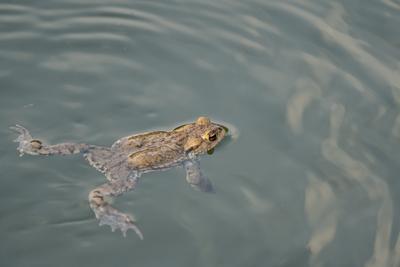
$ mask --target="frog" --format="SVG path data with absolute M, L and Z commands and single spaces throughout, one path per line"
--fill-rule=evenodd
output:
M 21 156 L 25 154 L 47 156 L 80 154 L 95 169 L 105 175 L 107 182 L 91 190 L 88 195 L 89 205 L 100 225 L 109 225 L 113 232 L 118 229 L 125 235 L 130 228 L 143 240 L 143 234 L 139 228 L 134 217 L 113 207 L 110 200 L 136 188 L 142 174 L 150 172 L 166 170 L 175 167 L 183 167 L 186 173 L 186 180 L 193 189 L 203 192 L 214 192 L 213 186 L 209 178 L 203 174 L 199 162 L 199 156 L 207 153 L 211 154 L 216 146 L 227 136 L 228 128 L 222 125 L 211 121 L 208 117 L 200 116 L 193 122 L 181 125 L 171 130 L 152 131 L 143 133 L 135 134 L 120 138 L 109 147 L 79 143 L 62 143 L 51 145 L 39 139 L 33 138 L 27 129 L 18 124 L 9 128 L 19 134 L 14 141 L 18 143 L 17 149 Z

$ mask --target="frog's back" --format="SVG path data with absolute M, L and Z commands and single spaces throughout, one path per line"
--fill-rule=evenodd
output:
M 175 166 L 184 160 L 185 154 L 180 145 L 182 141 L 182 134 L 177 135 L 174 131 L 153 131 L 124 137 L 116 141 L 109 150 L 110 156 L 106 159 L 102 156 L 106 153 L 102 152 L 101 153 L 98 158 L 102 161 L 101 165 L 115 176 L 122 176 L 131 171 L 145 172 L 155 170 L 170 168 Z M 94 151 L 91 157 L 96 158 L 97 151 Z M 96 167 L 93 163 L 92 165 Z
M 118 140 L 111 146 L 111 150 L 115 152 L 121 152 L 132 153 L 139 150 L 156 145 L 162 142 L 170 135 L 170 132 L 164 131 L 153 131 L 155 132 L 150 132 L 132 135 L 121 138 Z

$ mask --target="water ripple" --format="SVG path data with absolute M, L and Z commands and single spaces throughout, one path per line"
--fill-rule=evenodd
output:
M 42 36 L 38 33 L 37 33 L 29 31 L 19 31 L 21 32 L 16 32 L 4 33 L 0 34 L 0 40 L 5 41 L 18 41 L 25 40 L 38 39 Z
M 376 58 L 365 49 L 367 45 L 363 40 L 357 39 L 338 30 L 328 24 L 321 18 L 313 14 L 295 6 L 283 3 L 271 4 L 271 8 L 275 8 L 281 12 L 290 14 L 291 17 L 299 19 L 307 23 L 310 28 L 318 31 L 326 42 L 334 44 L 344 49 L 351 57 L 355 61 L 364 69 L 377 80 L 387 83 L 390 87 L 397 103 L 400 103 L 400 94 L 398 93 L 400 90 L 400 66 L 395 61 L 383 63 L 380 59 Z
M 70 71 L 86 73 L 97 74 L 103 74 L 107 73 L 108 68 L 116 67 L 115 66 L 130 70 L 140 70 L 141 66 L 128 59 L 124 59 L 120 57 L 110 55 L 90 53 L 74 52 L 67 52 L 57 56 L 51 57 L 47 60 L 42 63 L 41 62 L 41 66 L 48 69 L 60 71 Z
M 81 42 L 86 41 L 106 41 L 104 40 L 111 41 L 117 41 L 125 43 L 128 43 L 132 40 L 128 37 L 120 34 L 109 33 L 105 32 L 90 32 L 88 33 L 68 33 L 57 35 L 59 36 L 50 37 L 49 40 L 54 41 L 77 41 Z
M 365 189 L 371 201 L 376 201 L 380 204 L 377 212 L 376 233 L 373 255 L 367 262 L 365 267 L 398 266 L 398 257 L 396 253 L 400 244 L 400 234 L 398 237 L 397 243 L 394 250 L 390 247 L 392 226 L 393 222 L 393 201 L 387 184 L 383 178 L 378 176 L 364 163 L 355 159 L 339 146 L 338 141 L 340 134 L 340 129 L 343 123 L 345 112 L 344 105 L 332 105 L 331 119 L 330 121 L 331 133 L 330 137 L 322 142 L 321 150 L 324 157 L 331 162 L 346 174 L 347 180 L 356 182 Z

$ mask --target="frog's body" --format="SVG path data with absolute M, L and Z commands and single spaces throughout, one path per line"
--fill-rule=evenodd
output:
M 220 125 L 213 123 L 206 117 L 199 117 L 194 123 L 186 124 L 171 131 L 157 131 L 124 137 L 116 141 L 110 148 L 84 144 L 66 143 L 54 145 L 46 145 L 42 141 L 32 138 L 28 131 L 21 126 L 11 127 L 21 135 L 15 141 L 20 143 L 18 149 L 21 154 L 42 155 L 65 155 L 82 153 L 88 163 L 107 176 L 108 182 L 91 191 L 89 195 L 90 205 L 100 222 L 111 226 L 112 230 L 120 229 L 125 236 L 127 229 L 132 229 L 142 238 L 144 237 L 130 216 L 115 209 L 104 198 L 117 196 L 135 188 L 140 175 L 147 172 L 167 169 L 178 166 L 184 166 L 186 171 L 186 178 L 190 185 L 199 190 L 207 192 L 212 191 L 212 186 L 209 180 L 201 173 L 197 159 L 198 155 L 212 150 L 225 136 L 227 129 Z

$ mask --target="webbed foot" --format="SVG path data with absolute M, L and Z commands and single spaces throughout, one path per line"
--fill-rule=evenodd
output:
M 20 157 L 24 155 L 24 153 L 32 155 L 39 155 L 38 151 L 42 148 L 42 142 L 38 140 L 33 139 L 28 130 L 22 126 L 18 125 L 10 127 L 10 129 L 18 133 L 20 135 L 13 141 L 19 143 L 17 149 L 20 153 Z
M 143 235 L 139 228 L 136 225 L 133 218 L 127 214 L 123 213 L 119 211 L 107 204 L 106 205 L 97 207 L 98 208 L 93 208 L 97 219 L 99 220 L 99 225 L 109 225 L 113 233 L 116 229 L 120 229 L 124 237 L 126 237 L 126 232 L 130 229 L 134 230 L 141 240 L 143 240 Z
M 136 225 L 134 219 L 130 216 L 114 208 L 107 202 L 106 197 L 115 197 L 136 187 L 138 178 L 136 173 L 132 173 L 129 178 L 125 179 L 120 179 L 114 180 L 102 185 L 95 189 L 90 192 L 89 196 L 89 200 L 90 206 L 94 212 L 98 220 L 100 225 L 109 225 L 114 233 L 115 229 L 120 229 L 124 237 L 126 237 L 126 232 L 130 229 L 134 230 L 139 237 L 139 238 L 143 240 L 143 234 Z

